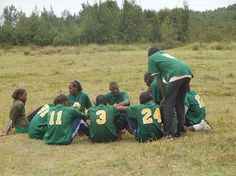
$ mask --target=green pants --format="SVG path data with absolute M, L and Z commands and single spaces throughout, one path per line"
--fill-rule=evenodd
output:
M 28 128 L 27 127 L 25 128 L 19 127 L 15 127 L 17 133 L 27 133 L 28 132 Z

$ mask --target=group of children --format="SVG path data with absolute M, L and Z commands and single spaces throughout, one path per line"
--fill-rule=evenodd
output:
M 167 93 L 163 95 L 160 90 L 160 86 L 158 80 L 152 75 L 150 71 L 144 75 L 144 80 L 149 89 L 139 95 L 139 100 L 140 104 L 130 106 L 128 94 L 124 91 L 120 91 L 117 82 L 111 82 L 109 87 L 110 92 L 104 95 L 98 95 L 95 102 L 91 102 L 87 94 L 83 92 L 81 85 L 77 80 L 71 81 L 69 85 L 69 93 L 67 96 L 63 94 L 58 95 L 51 104 L 47 104 L 38 108 L 28 116 L 25 115 L 25 105 L 27 98 L 27 93 L 25 89 L 18 89 L 14 91 L 12 97 L 14 101 L 10 111 L 10 122 L 5 130 L 1 135 L 7 135 L 13 128 L 20 133 L 28 132 L 30 138 L 38 139 L 42 139 L 48 144 L 56 144 L 61 145 L 70 144 L 73 140 L 76 134 L 85 135 L 93 142 L 105 142 L 121 140 L 123 131 L 126 130 L 133 135 L 137 141 L 142 142 L 157 140 L 163 137 L 167 139 L 174 137 L 174 134 L 178 134 L 179 130 L 185 131 L 188 129 L 193 131 L 206 130 L 212 130 L 211 126 L 205 120 L 206 111 L 203 103 L 199 95 L 189 89 L 190 78 L 179 74 L 180 78 L 175 76 L 171 82 L 166 80 L 165 73 L 162 73 L 162 69 L 157 69 L 161 74 L 161 78 L 164 84 L 164 89 Z M 187 78 L 184 84 L 184 107 L 184 130 L 180 124 L 181 118 L 178 117 L 180 114 L 177 107 L 178 101 L 171 99 L 176 102 L 172 105 L 173 111 L 169 110 L 165 113 L 168 103 L 169 90 L 175 88 L 177 81 Z M 158 54 L 156 58 L 158 62 L 160 51 L 155 49 L 150 49 L 148 53 L 149 57 L 153 55 Z M 172 58 L 168 55 L 163 54 L 160 59 L 164 62 L 171 60 L 178 61 L 176 58 Z M 165 114 L 171 114 L 171 121 Z M 153 63 L 155 67 L 159 67 L 158 63 Z M 177 98 L 178 92 L 174 89 Z

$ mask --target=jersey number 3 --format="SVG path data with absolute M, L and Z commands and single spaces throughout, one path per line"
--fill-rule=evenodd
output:
M 100 118 L 96 119 L 97 124 L 101 125 L 104 124 L 105 124 L 106 120 L 106 112 L 103 110 L 98 110 L 96 113 L 96 115 L 100 116 L 98 117 Z
M 141 114 L 144 115 L 143 118 L 143 124 L 149 124 L 153 123 L 153 118 L 157 120 L 159 124 L 160 123 L 163 121 L 161 121 L 161 117 L 159 108 L 156 109 L 154 114 L 152 119 L 152 113 L 151 109 L 147 108 L 146 108 L 142 110 Z

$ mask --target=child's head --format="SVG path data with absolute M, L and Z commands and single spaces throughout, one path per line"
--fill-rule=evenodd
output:
M 153 76 L 152 78 L 151 73 L 147 73 L 149 72 L 145 73 L 144 77 L 144 81 L 149 88 L 153 80 Z
M 113 81 L 113 82 L 110 83 L 109 88 L 111 92 L 113 95 L 113 96 L 117 97 L 118 96 L 120 92 L 119 93 L 119 88 L 118 83 Z
M 145 91 L 147 92 L 143 92 L 141 93 L 139 98 L 140 104 L 144 104 L 151 101 L 152 99 L 151 95 L 149 91 Z
M 14 100 L 14 101 L 19 100 L 23 102 L 24 103 L 26 103 L 27 99 L 27 93 L 25 89 L 19 88 L 17 89 L 13 92 L 12 97 Z
M 68 106 L 68 99 L 66 95 L 62 94 L 58 95 L 54 100 L 54 104 L 55 106 L 59 104 L 63 104 L 64 106 Z
M 80 81 L 74 80 L 70 82 L 69 86 L 69 90 L 70 94 L 75 95 L 79 92 L 82 91 L 82 88 L 80 83 L 78 82 Z
M 98 95 L 96 98 L 96 106 L 100 105 L 101 104 L 107 105 L 107 101 L 105 96 L 103 95 Z
M 157 48 L 150 48 L 148 51 L 148 57 L 154 54 L 159 51 L 161 50 Z

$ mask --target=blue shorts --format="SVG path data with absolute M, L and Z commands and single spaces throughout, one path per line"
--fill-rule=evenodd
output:
M 89 127 L 89 126 L 82 118 L 78 117 L 76 118 L 75 118 L 73 122 L 71 127 L 72 131 L 72 138 L 74 138 L 78 131 L 79 130 L 83 131 L 88 137 L 90 132 Z

